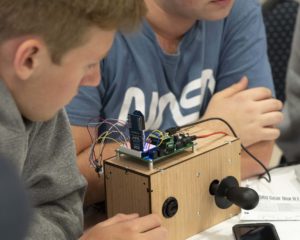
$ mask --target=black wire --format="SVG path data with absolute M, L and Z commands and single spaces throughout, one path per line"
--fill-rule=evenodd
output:
M 293 162 L 289 162 L 279 163 L 278 165 L 268 169 L 269 171 L 273 171 L 272 170 L 281 168 L 291 166 L 300 164 L 300 160 L 298 160 Z M 263 177 L 265 173 L 261 173 L 263 174 L 259 174 L 258 177 L 261 178 L 265 178 Z
M 264 169 L 265 173 L 261 175 L 260 179 L 261 178 L 262 178 L 266 180 L 266 181 L 270 183 L 271 181 L 271 177 L 269 169 L 258 159 L 250 152 L 242 145 L 244 144 L 241 144 L 242 149 L 253 159 Z M 267 174 L 268 176 L 268 178 L 267 178 L 262 175 Z
M 238 138 L 237 134 L 236 133 L 230 124 L 225 120 L 221 118 L 217 117 L 212 117 L 214 118 L 209 118 L 201 120 L 188 124 L 178 127 L 178 130 L 198 124 L 210 121 L 214 121 L 215 120 L 223 122 L 230 130 L 234 136 L 234 137 Z M 242 149 L 253 159 L 264 169 L 265 173 L 262 175 L 261 174 L 261 178 L 263 178 L 268 182 L 270 183 L 271 181 L 271 176 L 269 171 L 265 165 L 250 152 L 249 152 L 243 144 L 241 144 Z M 268 179 L 262 176 L 265 174 L 267 174 L 268 178 Z M 168 131 L 167 129 L 166 131 Z
M 103 164 L 102 164 L 106 159 L 105 160 L 101 159 L 103 158 L 104 147 L 105 149 L 106 144 L 103 143 L 103 146 L 101 152 L 99 149 L 99 153 L 98 158 L 97 158 L 95 150 L 96 144 L 100 143 L 98 142 L 91 147 L 91 153 L 89 157 L 89 160 L 92 161 L 93 166 L 95 169 L 95 171 L 98 175 L 100 178 L 100 172 L 102 172 L 103 166 Z M 89 127 L 90 123 L 88 123 L 88 124 L 86 127 L 92 142 L 96 141 L 96 138 L 94 139 L 90 131 Z M 99 134 L 99 125 L 100 127 L 101 123 L 99 123 L 94 126 L 96 132 L 97 131 Z M 124 141 L 124 143 L 127 141 L 126 136 L 120 134 Z M 115 126 L 112 127 L 115 128 L 116 128 L 117 132 L 122 132 Z M 123 127 L 125 127 L 128 125 L 126 124 L 125 123 Z M 108 135 L 112 134 L 111 133 L 110 131 Z M 106 122 L 105 124 L 107 124 Z M 108 159 L 110 158 L 106 158 Z M 96 133 L 95 134 L 96 136 Z
M 94 164 L 97 165 L 97 161 L 95 160 L 94 159 L 97 159 L 95 151 L 93 146 L 93 149 L 91 150 L 93 154 L 94 157 L 92 161 L 93 161 Z M 87 126 L 87 130 L 91 139 L 91 142 L 95 141 L 94 140 L 90 131 L 89 126 L 88 124 Z M 89 159 L 91 157 L 90 155 Z

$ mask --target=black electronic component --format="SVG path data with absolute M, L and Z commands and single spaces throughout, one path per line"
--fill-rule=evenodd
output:
M 144 151 L 145 140 L 144 131 L 145 127 L 145 123 L 143 114 L 139 111 L 135 111 L 131 114 L 128 114 L 128 120 L 129 130 L 131 149 L 133 149 L 139 151 Z
M 149 158 L 154 159 L 158 158 L 159 151 L 157 149 L 149 151 L 149 155 L 148 153 Z
M 170 218 L 172 217 L 177 213 L 178 209 L 178 203 L 177 199 L 173 197 L 168 197 L 170 198 L 166 199 L 163 205 L 162 210 L 163 216 L 166 218 Z
M 173 135 L 174 134 L 180 130 L 180 127 L 172 127 L 166 130 L 166 131 L 169 135 Z

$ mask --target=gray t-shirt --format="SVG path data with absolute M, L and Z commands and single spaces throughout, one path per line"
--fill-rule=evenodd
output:
M 76 239 L 82 234 L 83 228 L 83 214 L 82 209 L 83 199 L 86 182 L 77 169 L 76 162 L 75 148 L 71 136 L 70 129 L 65 112 L 62 110 L 52 119 L 46 122 L 32 122 L 27 120 L 22 117 L 11 95 L 3 81 L 0 80 L 0 104 L 1 108 L 0 115 L 0 155 L 8 156 L 11 162 L 17 170 L 28 191 L 31 202 L 34 208 L 34 215 L 27 239 Z
M 233 9 L 227 18 L 219 21 L 206 21 L 198 20 L 184 36 L 175 54 L 167 54 L 159 47 L 154 33 L 147 21 L 144 21 L 141 30 L 135 34 L 127 35 L 118 33 L 108 57 L 101 63 L 102 77 L 101 84 L 97 87 L 81 87 L 79 93 L 67 107 L 67 111 L 72 125 L 85 126 L 91 120 L 95 121 L 110 118 L 126 120 L 128 113 L 138 110 L 144 114 L 145 118 L 146 129 L 159 129 L 163 130 L 173 126 L 188 124 L 197 120 L 205 111 L 209 101 L 214 93 L 224 89 L 238 81 L 246 74 L 250 80 L 249 87 L 265 86 L 273 90 L 272 78 L 266 50 L 265 31 L 262 19 L 260 4 L 255 0 L 236 0 Z

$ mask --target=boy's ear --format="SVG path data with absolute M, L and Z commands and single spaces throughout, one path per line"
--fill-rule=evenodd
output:
M 41 59 L 41 50 L 43 46 L 43 44 L 38 40 L 33 39 L 29 39 L 24 41 L 17 47 L 15 54 L 14 63 L 14 67 L 19 79 L 23 80 L 27 80 L 34 73 L 35 69 L 39 66 Z

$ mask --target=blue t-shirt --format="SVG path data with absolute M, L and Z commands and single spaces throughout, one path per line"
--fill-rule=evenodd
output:
M 208 21 L 198 20 L 184 36 L 180 43 L 176 54 L 166 54 L 159 46 L 154 33 L 147 21 L 144 21 L 142 27 L 139 32 L 129 35 L 118 33 L 107 58 L 101 62 L 102 79 L 99 87 L 81 87 L 79 93 L 67 107 L 67 111 L 72 125 L 86 126 L 90 120 L 111 118 L 123 120 L 127 120 L 127 115 L 135 110 L 139 110 L 144 114 L 146 129 L 166 129 L 176 125 L 180 126 L 198 120 L 204 112 L 213 94 L 228 87 L 246 75 L 249 79 L 249 87 L 265 86 L 273 90 L 272 78 L 267 55 L 265 33 L 260 4 L 255 0 L 236 0 L 233 9 L 228 17 L 219 21 Z

